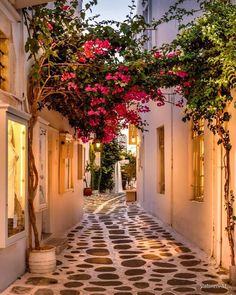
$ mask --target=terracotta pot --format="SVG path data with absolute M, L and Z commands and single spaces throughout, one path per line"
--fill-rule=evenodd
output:
M 92 194 L 92 189 L 87 187 L 85 188 L 84 189 L 84 196 L 91 196 Z
M 56 262 L 55 247 L 51 246 L 52 247 L 45 247 L 44 249 L 36 250 L 32 250 L 29 254 L 29 269 L 31 273 L 40 274 L 50 273 L 56 270 Z

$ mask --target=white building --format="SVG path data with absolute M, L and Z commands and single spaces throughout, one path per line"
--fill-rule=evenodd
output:
M 0 241 L 0 292 L 25 272 L 26 266 L 26 256 L 28 245 L 29 226 L 27 204 L 27 179 L 28 171 L 27 160 L 28 156 L 27 149 L 27 122 L 29 118 L 27 104 L 27 78 L 29 66 L 24 49 L 24 44 L 27 37 L 20 9 L 28 5 L 50 2 L 41 0 L 0 0 L 0 7 L 0 130 L 1 142 L 0 151 L 1 155 L 0 160 L 0 230 L 1 234 Z M 74 225 L 81 219 L 83 212 L 83 200 L 82 196 L 83 184 L 83 146 L 76 141 L 72 140 L 72 131 L 66 119 L 62 118 L 59 114 L 51 111 L 44 110 L 40 113 L 40 117 L 35 128 L 34 146 L 34 152 L 36 156 L 36 162 L 39 173 L 39 186 L 37 195 L 34 203 L 40 237 L 43 243 L 52 238 L 61 238 Z
M 138 150 L 138 185 L 137 190 L 139 203 L 149 212 L 171 226 L 177 231 L 216 259 L 218 264 L 228 267 L 230 263 L 228 240 L 225 229 L 226 218 L 224 207 L 223 187 L 224 175 L 222 160 L 222 152 L 211 132 L 204 126 L 204 136 L 197 136 L 192 132 L 191 123 L 182 123 L 183 111 L 172 104 L 168 104 L 158 108 L 154 102 L 150 103 L 151 112 L 144 115 L 149 125 L 149 132 L 140 135 Z M 149 0 L 145 1 L 138 1 L 138 13 L 143 15 L 147 21 L 161 17 L 175 1 L 171 0 Z M 164 43 L 168 43 L 173 40 L 177 32 L 177 24 L 175 20 L 166 24 L 162 24 L 157 30 L 149 31 L 150 40 L 146 46 L 150 49 L 154 46 L 159 46 Z M 232 136 L 233 149 L 232 154 L 232 183 L 234 192 L 236 184 L 235 178 L 236 164 L 236 146 L 235 137 Z M 236 110 L 232 108 L 232 119 L 230 123 L 231 130 L 236 122 Z M 196 1 L 189 0 L 184 3 L 190 8 L 194 7 Z M 174 95 L 166 95 L 171 100 L 175 100 Z

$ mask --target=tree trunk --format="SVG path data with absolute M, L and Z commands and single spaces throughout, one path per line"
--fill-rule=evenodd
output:
M 28 206 L 30 226 L 30 233 L 32 228 L 33 229 L 34 237 L 34 241 L 35 249 L 40 249 L 39 234 L 37 228 L 36 221 L 36 217 L 33 203 L 36 195 L 38 184 L 38 172 L 35 163 L 35 159 L 33 151 L 33 130 L 36 123 L 37 119 L 36 115 L 32 114 L 32 116 L 29 122 L 28 135 L 28 167 L 29 171 L 28 182 Z M 32 235 L 30 235 L 29 248 L 31 249 L 33 248 L 32 241 Z
M 230 193 L 230 173 L 231 175 L 230 166 L 230 149 L 225 148 L 225 163 L 224 167 L 225 171 L 225 175 L 224 194 L 225 206 L 227 217 L 227 225 L 226 230 L 227 232 L 230 249 L 231 265 L 235 267 L 235 260 L 234 243 L 233 234 L 234 230 L 233 211 L 233 196 L 231 191 Z

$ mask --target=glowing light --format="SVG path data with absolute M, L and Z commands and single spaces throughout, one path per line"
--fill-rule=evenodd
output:
M 136 139 L 133 135 L 131 141 L 133 143 L 137 142 L 136 141 Z
M 101 143 L 99 142 L 96 143 L 96 148 L 99 149 L 101 147 Z

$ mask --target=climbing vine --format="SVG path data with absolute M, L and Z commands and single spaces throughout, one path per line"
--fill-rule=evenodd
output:
M 180 66 L 188 75 L 188 82 L 184 81 L 176 87 L 176 92 L 181 94 L 186 99 L 185 114 L 184 121 L 192 120 L 195 131 L 199 131 L 199 120 L 205 120 L 208 127 L 218 139 L 218 144 L 223 146 L 224 153 L 224 169 L 225 173 L 224 194 L 225 207 L 227 215 L 227 224 L 226 229 L 228 237 L 231 254 L 231 265 L 235 265 L 234 241 L 233 237 L 234 225 L 234 218 L 233 209 L 234 195 L 231 189 L 231 166 L 230 157 L 232 145 L 231 144 L 231 135 L 228 129 L 228 123 L 232 115 L 229 111 L 229 107 L 233 100 L 232 91 L 236 86 L 236 14 L 236 6 L 227 1 L 213 0 L 215 1 L 198 1 L 202 10 L 202 15 L 193 22 L 186 25 L 180 25 L 180 31 L 175 40 L 170 44 L 165 46 L 166 50 L 178 50 L 179 54 L 176 60 L 176 66 Z M 181 16 L 184 11 L 181 10 Z

